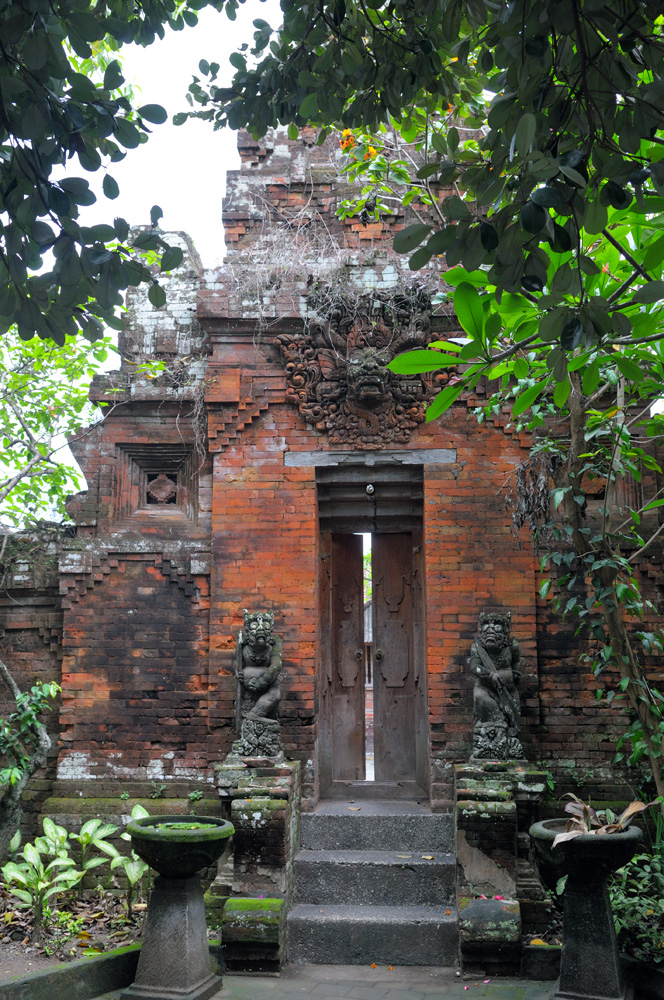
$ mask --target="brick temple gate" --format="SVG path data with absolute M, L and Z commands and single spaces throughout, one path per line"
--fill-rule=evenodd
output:
M 185 797 L 193 786 L 214 793 L 212 768 L 226 755 L 235 736 L 235 646 L 244 607 L 273 610 L 284 642 L 281 723 L 285 754 L 301 764 L 304 809 L 338 794 L 411 796 L 439 811 L 453 807 L 453 765 L 467 760 L 472 746 L 472 684 L 467 659 L 481 609 L 509 609 L 525 666 L 522 682 L 522 737 L 529 760 L 544 760 L 563 787 L 572 770 L 607 799 L 619 795 L 621 776 L 611 771 L 615 709 L 596 702 L 594 688 L 579 666 L 574 624 L 562 622 L 538 596 L 538 565 L 527 532 L 514 536 L 503 492 L 532 443 L 502 412 L 480 425 L 471 411 L 484 400 L 482 385 L 438 420 L 426 425 L 423 408 L 442 383 L 436 377 L 393 377 L 384 364 L 401 349 L 461 334 L 449 306 L 430 306 L 441 279 L 434 266 L 415 277 L 391 251 L 392 232 L 409 221 L 401 213 L 374 223 L 336 219 L 335 210 L 345 192 L 333 139 L 321 148 L 307 129 L 294 143 L 278 132 L 257 143 L 240 134 L 241 170 L 230 172 L 223 217 L 230 254 L 223 269 L 206 273 L 185 237 L 186 263 L 168 279 L 168 303 L 158 310 L 133 291 L 120 371 L 95 380 L 93 398 L 111 403 L 106 418 L 72 444 L 89 486 L 69 504 L 78 529 L 35 569 L 21 563 L 0 610 L 3 653 L 20 680 L 52 676 L 63 684 L 54 766 L 35 798 L 35 810 L 48 795 L 55 814 L 101 797 L 118 802 L 119 791 Z M 366 781 L 365 680 L 361 554 L 355 531 L 373 537 L 373 678 L 375 746 L 374 777 Z M 150 381 L 135 375 L 136 365 L 149 356 L 163 359 L 166 374 Z M 655 555 L 641 569 L 660 587 L 661 563 Z

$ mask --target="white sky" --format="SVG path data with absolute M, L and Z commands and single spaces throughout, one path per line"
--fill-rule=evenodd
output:
M 120 215 L 132 225 L 149 224 L 151 207 L 156 203 L 164 210 L 160 225 L 163 230 L 184 230 L 192 237 L 206 268 L 221 264 L 224 248 L 221 208 L 227 170 L 240 167 L 236 146 L 237 134 L 227 129 L 215 131 L 209 123 L 189 120 L 177 128 L 170 123 L 174 113 L 189 109 L 185 96 L 193 74 L 200 75 L 198 64 L 201 59 L 219 63 L 221 68 L 216 82 L 223 87 L 229 85 L 235 71 L 228 60 L 244 41 L 253 45 L 253 19 L 262 17 L 275 29 L 282 21 L 278 0 L 244 0 L 233 23 L 225 14 L 209 9 L 200 10 L 198 25 L 176 33 L 167 28 L 164 41 L 157 40 L 149 47 L 125 46 L 121 50 L 124 78 L 135 87 L 138 105 L 156 103 L 166 108 L 169 118 L 163 126 L 149 126 L 154 130 L 147 143 L 129 151 L 121 163 L 109 165 L 108 170 L 120 186 L 120 196 L 110 201 L 101 192 L 104 170 L 86 172 L 72 161 L 65 174 L 85 177 L 97 195 L 97 203 L 81 211 L 82 224 L 110 223 Z M 68 450 L 63 456 L 65 463 L 77 466 Z M 117 367 L 117 359 L 111 355 L 107 367 Z M 50 517 L 49 509 L 45 507 L 44 516 Z
M 148 126 L 154 131 L 146 144 L 128 151 L 124 162 L 109 165 L 109 171 L 120 187 L 120 197 L 110 202 L 99 190 L 97 203 L 86 211 L 85 222 L 110 222 L 119 215 L 133 225 L 150 224 L 150 208 L 157 203 L 164 212 L 160 225 L 163 230 L 184 230 L 191 235 L 206 267 L 218 266 L 224 254 L 221 208 L 226 172 L 239 166 L 235 133 L 226 128 L 215 131 L 210 123 L 189 120 L 182 126 L 174 127 L 170 122 L 175 113 L 189 109 L 185 96 L 193 74 L 201 76 L 198 66 L 200 59 L 219 63 L 221 68 L 216 83 L 228 87 L 235 71 L 228 61 L 230 55 L 244 42 L 253 44 L 253 19 L 262 17 L 275 29 L 282 21 L 278 0 L 247 0 L 239 9 L 234 23 L 226 15 L 207 8 L 199 11 L 199 25 L 176 33 L 167 28 L 164 41 L 156 40 L 150 47 L 124 46 L 121 51 L 125 79 L 135 87 L 138 105 L 158 103 L 168 111 L 168 122 L 160 126 Z M 83 174 L 95 190 L 101 187 L 103 171 Z

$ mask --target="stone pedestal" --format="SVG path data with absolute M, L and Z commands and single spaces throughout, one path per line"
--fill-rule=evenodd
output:
M 203 894 L 199 876 L 177 879 L 156 877 L 149 905 L 135 982 L 121 994 L 121 1000 L 208 1000 L 222 988 L 222 978 L 211 972 Z
M 285 956 L 285 915 L 292 892 L 293 860 L 299 846 L 300 788 L 300 766 L 298 762 L 279 763 L 266 761 L 260 766 L 247 765 L 230 755 L 225 762 L 215 768 L 216 780 L 224 815 L 231 819 L 235 829 L 232 854 L 222 867 L 208 894 L 209 903 L 222 908 L 222 949 L 227 967 L 240 972 L 279 972 Z
M 628 862 L 637 850 L 641 839 L 641 831 L 634 826 L 617 833 L 598 835 L 581 835 L 559 843 L 553 848 L 554 837 L 565 829 L 565 819 L 539 821 L 530 828 L 530 835 L 541 857 L 556 867 L 561 875 L 567 875 L 563 904 L 563 940 L 559 981 L 551 995 L 551 1000 L 628 1000 L 632 992 L 624 977 L 619 956 L 607 882 L 608 875 Z
M 627 986 L 621 968 L 609 896 L 605 879 L 588 881 L 574 880 L 570 876 L 566 885 L 563 904 L 563 943 L 561 959 L 560 978 L 550 1000 L 625 1000 L 631 993 L 631 988 Z
M 525 762 L 486 761 L 455 766 L 455 796 L 457 887 L 459 903 L 461 960 L 467 971 L 491 974 L 517 974 L 520 966 L 521 933 L 532 933 L 544 928 L 548 922 L 546 894 L 530 862 L 528 830 L 536 814 L 540 798 L 546 786 L 543 773 Z

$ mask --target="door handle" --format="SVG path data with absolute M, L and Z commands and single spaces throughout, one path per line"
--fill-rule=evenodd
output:
M 384 657 L 384 653 L 381 649 L 377 649 L 375 655 L 376 660 L 381 661 Z
M 360 650 L 356 650 L 355 655 L 356 660 L 360 660 L 363 659 L 363 652 Z

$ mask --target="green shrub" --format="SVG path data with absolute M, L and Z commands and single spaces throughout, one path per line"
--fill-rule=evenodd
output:
M 664 963 L 664 852 L 652 854 L 642 854 L 634 857 L 631 862 L 616 872 L 609 884 L 609 888 L 619 948 L 622 952 L 644 962 L 659 964 Z

